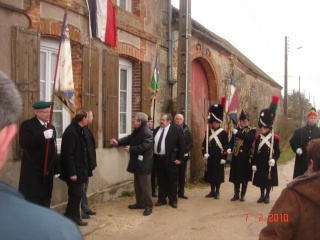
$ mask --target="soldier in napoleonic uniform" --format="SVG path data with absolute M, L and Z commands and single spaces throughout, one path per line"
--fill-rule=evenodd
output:
M 221 128 L 220 125 L 223 120 L 223 106 L 220 104 L 214 104 L 209 109 L 208 123 L 212 126 L 208 133 L 208 152 L 206 152 L 206 136 L 202 144 L 202 153 L 207 161 L 207 168 L 206 181 L 211 184 L 211 189 L 210 193 L 205 196 L 208 197 L 212 197 L 219 200 L 220 192 L 220 186 L 224 181 L 224 172 L 227 154 L 228 142 L 228 132 Z
M 252 145 L 255 138 L 256 133 L 256 129 L 249 127 L 249 116 L 242 110 L 239 118 L 240 122 L 239 126 L 233 129 L 233 135 L 230 141 L 230 146 L 232 146 L 232 158 L 230 172 L 229 181 L 234 184 L 234 195 L 231 201 L 235 201 L 240 199 L 240 201 L 245 201 L 245 196 L 247 188 L 248 182 L 251 178 L 252 174 L 251 167 L 251 161 L 250 156 L 252 153 Z M 241 197 L 239 197 L 240 191 L 240 184 L 241 186 Z M 231 152 L 228 148 L 228 153 Z
M 267 109 L 263 109 L 260 113 L 259 118 L 259 127 L 261 131 L 260 135 L 256 135 L 255 142 L 254 154 L 252 164 L 252 169 L 254 173 L 253 184 L 254 185 L 260 188 L 261 195 L 257 202 L 258 203 L 270 203 L 270 191 L 272 186 L 278 186 L 278 177 L 277 166 L 276 162 L 280 156 L 279 140 L 280 140 L 279 136 L 275 135 L 273 128 L 273 124 L 275 113 L 271 108 Z

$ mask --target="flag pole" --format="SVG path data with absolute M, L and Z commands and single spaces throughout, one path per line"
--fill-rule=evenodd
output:
M 54 106 L 54 92 L 57 75 L 57 72 L 60 55 L 60 51 L 61 47 L 62 37 L 66 24 L 67 12 L 67 8 L 65 11 L 61 32 L 59 46 L 56 63 L 54 79 L 52 93 L 51 98 L 51 102 L 50 117 L 48 125 L 48 129 L 51 129 L 52 123 L 53 112 Z M 50 139 L 47 139 L 46 143 L 46 147 L 44 163 L 43 170 L 43 176 L 45 177 L 47 174 L 48 156 L 50 143 Z

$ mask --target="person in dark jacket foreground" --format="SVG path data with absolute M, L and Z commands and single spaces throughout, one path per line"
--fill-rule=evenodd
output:
M 77 240 L 83 239 L 80 232 L 75 224 L 63 216 L 47 208 L 26 201 L 21 194 L 0 180 L 0 236 L 1 240 L 13 240 L 26 239 L 41 240 L 45 239 L 50 240 L 57 240 L 72 239 Z M 10 148 L 10 144 L 17 131 L 17 127 L 15 123 L 18 119 L 22 111 L 22 99 L 14 83 L 4 74 L 0 70 L 0 112 L 1 116 L 0 123 L 0 171 L 4 170 Z
M 320 194 L 319 190 L 320 182 L 320 139 L 316 139 L 309 142 L 306 148 L 307 158 L 309 168 L 303 175 L 299 176 L 289 183 L 283 191 L 271 210 L 268 216 L 268 220 L 267 225 L 260 233 L 259 239 L 264 240 L 270 239 L 274 240 L 291 239 L 320 239 Z
M 128 164 L 127 171 L 134 174 L 134 185 L 135 189 L 136 203 L 127 207 L 130 209 L 144 209 L 143 215 L 146 216 L 150 215 L 152 212 L 153 204 L 151 192 L 151 172 L 153 165 L 153 137 L 152 133 L 150 129 L 147 125 L 148 118 L 146 114 L 138 111 L 132 121 L 134 129 L 133 133 L 126 137 L 117 140 L 113 138 L 109 141 L 112 146 L 124 146 L 124 150 L 130 154 L 130 159 Z

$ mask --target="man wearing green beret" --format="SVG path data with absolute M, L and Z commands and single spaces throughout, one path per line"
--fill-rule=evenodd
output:
M 23 150 L 23 154 L 21 162 L 21 168 L 19 184 L 19 190 L 25 197 L 29 201 L 42 206 L 50 208 L 54 175 L 59 173 L 59 162 L 57 157 L 56 140 L 56 131 L 53 125 L 49 130 L 48 128 L 50 116 L 50 102 L 39 101 L 33 104 L 34 112 L 35 116 L 33 118 L 26 120 L 21 124 L 19 132 L 19 139 L 20 145 Z M 43 173 L 45 159 L 46 145 L 49 139 L 49 147 L 47 163 L 47 174 Z

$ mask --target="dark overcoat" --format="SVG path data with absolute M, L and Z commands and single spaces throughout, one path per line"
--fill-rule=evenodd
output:
M 62 137 L 61 150 L 60 161 L 61 173 L 60 178 L 64 181 L 69 181 L 71 175 L 72 176 L 77 175 L 76 183 L 86 183 L 88 180 L 88 165 L 87 144 L 86 139 L 84 134 L 83 129 L 78 123 L 72 122 L 65 130 Z
M 23 154 L 21 162 L 21 167 L 19 183 L 19 191 L 29 198 L 51 198 L 53 183 L 53 175 L 60 172 L 56 146 L 56 131 L 54 126 L 52 126 L 53 132 L 53 138 L 50 139 L 47 167 L 47 174 L 45 178 L 43 172 L 45 159 L 46 145 L 47 141 L 45 138 L 43 133 L 46 129 L 36 117 L 23 121 L 19 130 L 19 141 L 20 145 L 23 150 Z
M 86 127 L 83 127 L 83 131 L 84 131 L 87 143 L 88 149 L 87 147 L 88 161 L 88 175 L 89 177 L 93 176 L 93 170 L 97 167 L 96 154 L 96 147 L 95 140 L 88 126 L 84 126 Z
M 208 154 L 210 155 L 207 161 L 207 168 L 206 181 L 213 184 L 219 184 L 224 182 L 225 166 L 224 164 L 221 164 L 221 159 L 227 160 L 226 159 L 227 155 L 228 141 L 228 133 L 224 130 L 218 134 L 218 138 L 220 141 L 223 149 L 220 149 L 214 138 L 211 139 L 208 146 Z M 206 136 L 202 144 L 202 154 L 204 155 L 206 152 Z M 209 139 L 211 135 L 212 134 L 210 130 L 209 132 Z M 214 131 L 216 131 L 221 128 L 217 128 L 219 129 L 214 129 Z
M 145 125 L 141 125 L 141 126 L 135 129 L 132 134 L 119 140 L 118 141 L 118 146 L 123 146 L 130 145 L 130 158 L 127 169 L 128 172 L 137 174 L 142 175 L 151 174 L 153 166 L 153 136 L 150 128 Z
M 303 127 L 296 130 L 290 140 L 290 145 L 292 149 L 295 153 L 298 148 L 301 148 L 303 152 L 302 155 L 300 155 L 296 154 L 295 160 L 295 164 L 294 169 L 293 178 L 295 178 L 298 176 L 302 175 L 306 172 L 308 167 L 307 164 L 307 156 L 306 147 L 309 141 L 313 140 L 314 139 L 320 138 L 320 128 L 315 125 L 315 126 L 311 127 L 310 128 L 308 124 L 307 125 Z
M 242 129 L 239 127 L 235 128 L 239 131 L 234 135 L 233 133 L 230 143 L 233 149 L 232 154 L 232 159 L 231 163 L 229 181 L 235 183 L 243 183 L 248 182 L 251 178 L 251 170 L 250 155 L 253 154 L 252 149 L 253 142 L 255 138 L 256 133 L 256 129 L 250 128 L 248 126 Z M 235 138 L 235 143 L 234 141 Z
M 268 136 L 269 132 L 267 133 L 258 135 L 255 139 L 255 147 L 252 165 L 256 165 L 257 169 L 257 170 L 254 175 L 253 184 L 254 185 L 258 187 L 274 186 L 278 186 L 277 160 L 279 159 L 280 155 L 279 140 L 280 140 L 279 136 L 275 135 L 274 138 L 273 148 L 273 152 L 270 159 L 270 156 L 270 147 L 268 147 L 265 143 L 258 151 L 259 144 L 262 140 L 261 135 Z M 269 169 L 269 163 L 268 163 L 271 158 L 272 159 L 276 160 L 275 166 L 271 167 L 271 179 L 268 179 Z M 271 143 L 271 139 L 269 139 L 270 145 Z

